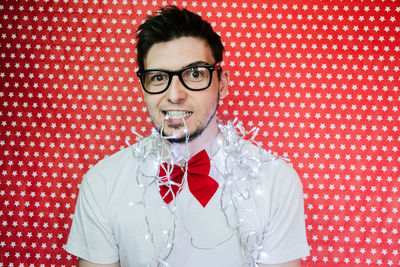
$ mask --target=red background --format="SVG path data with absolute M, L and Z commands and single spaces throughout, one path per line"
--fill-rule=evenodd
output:
M 170 1 L 126 1 L 98 0 L 18 1 L 3 1 L 0 5 L 0 210 L 0 265 L 47 266 L 76 265 L 76 259 L 62 250 L 67 238 L 80 182 L 84 173 L 96 162 L 126 146 L 125 139 L 134 144 L 135 137 L 130 128 L 144 135 L 150 132 L 151 127 L 135 72 L 135 30 L 145 16 L 161 5 L 176 3 L 200 14 L 211 23 L 221 36 L 226 48 L 224 67 L 231 72 L 230 94 L 223 100 L 220 110 L 238 118 L 248 130 L 257 126 L 260 130 L 257 140 L 262 142 L 264 148 L 289 159 L 301 176 L 304 189 L 307 232 L 312 255 L 302 263 L 307 266 L 334 265 L 400 266 L 399 246 L 399 182 L 400 142 L 399 133 L 400 7 L 397 1 Z

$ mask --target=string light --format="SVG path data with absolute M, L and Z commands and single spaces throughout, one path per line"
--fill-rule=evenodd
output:
M 276 160 L 277 156 L 262 149 L 260 144 L 254 141 L 259 129 L 253 128 L 248 133 L 236 118 L 232 121 L 219 119 L 217 124 L 221 134 L 213 144 L 217 149 L 214 155 L 210 155 L 210 162 L 222 179 L 220 183 L 221 196 L 220 201 L 221 212 L 224 216 L 226 225 L 231 232 L 227 239 L 205 247 L 197 245 L 195 240 L 189 229 L 184 228 L 189 234 L 192 246 L 197 249 L 206 250 L 217 248 L 234 237 L 238 237 L 243 257 L 243 266 L 253 267 L 257 266 L 256 262 L 259 257 L 265 257 L 265 252 L 262 252 L 262 245 L 266 229 L 257 231 L 251 225 L 251 215 L 257 211 L 247 205 L 248 200 L 255 196 L 264 195 L 260 183 L 262 165 L 269 161 Z M 153 128 L 151 134 L 147 137 L 143 138 L 137 135 L 142 140 L 136 145 L 131 147 L 132 154 L 138 163 L 136 178 L 138 185 L 143 188 L 142 200 L 133 204 L 144 206 L 147 231 L 144 240 L 151 243 L 154 248 L 153 262 L 149 266 L 169 266 L 167 260 L 173 249 L 175 244 L 176 223 L 177 219 L 176 210 L 176 196 L 171 186 L 182 186 L 186 183 L 187 175 L 187 167 L 189 159 L 188 147 L 189 139 L 189 131 L 183 116 L 180 117 L 184 124 L 185 142 L 185 153 L 177 155 L 173 152 L 171 144 L 168 140 L 176 136 L 170 137 L 163 136 L 163 131 L 165 124 L 165 120 L 160 130 Z M 171 218 L 171 225 L 166 225 L 161 232 L 166 238 L 164 245 L 155 243 L 153 236 L 156 234 L 152 228 L 146 211 L 148 207 L 145 200 L 145 196 L 149 187 L 163 185 L 169 188 L 164 196 L 171 193 L 173 197 L 171 202 L 167 205 L 160 201 L 163 208 L 167 209 Z M 177 183 L 169 179 L 173 169 L 173 165 L 178 162 L 183 162 L 185 173 L 181 183 Z M 156 168 L 163 167 L 166 175 L 162 177 L 145 174 L 144 163 L 151 161 Z M 223 164 L 215 164 L 214 156 L 221 151 L 225 158 Z M 248 141 L 244 139 L 252 134 Z M 169 163 L 163 166 L 164 162 Z

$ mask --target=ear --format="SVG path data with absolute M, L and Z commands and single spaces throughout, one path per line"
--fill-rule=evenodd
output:
M 221 73 L 221 75 L 219 81 L 219 87 L 220 99 L 222 99 L 228 94 L 228 90 L 230 75 L 228 71 L 224 70 Z

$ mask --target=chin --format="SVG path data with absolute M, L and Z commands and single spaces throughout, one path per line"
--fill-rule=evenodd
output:
M 185 143 L 187 138 L 185 134 L 182 129 L 181 131 L 169 134 L 164 131 L 162 132 L 163 136 L 171 137 L 168 140 L 169 142 L 174 143 Z M 198 129 L 188 135 L 188 142 L 192 141 L 193 140 L 202 134 L 204 130 L 204 128 L 199 128 L 201 129 Z M 172 137 L 175 136 L 176 134 L 176 137 Z

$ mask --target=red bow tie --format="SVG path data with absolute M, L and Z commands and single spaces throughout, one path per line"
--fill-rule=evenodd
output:
M 188 162 L 187 177 L 188 186 L 190 191 L 204 208 L 217 190 L 219 185 L 214 179 L 208 176 L 210 169 L 210 160 L 206 151 L 202 149 L 202 151 L 193 156 Z M 160 194 L 161 196 L 167 204 L 171 202 L 174 197 L 182 190 L 183 184 L 182 182 L 185 171 L 183 166 L 174 165 L 169 177 L 167 175 L 165 170 L 169 170 L 169 166 L 167 163 L 163 163 L 160 167 L 159 176 L 162 182 L 169 184 L 160 184 Z M 167 182 L 172 181 L 177 184 Z

